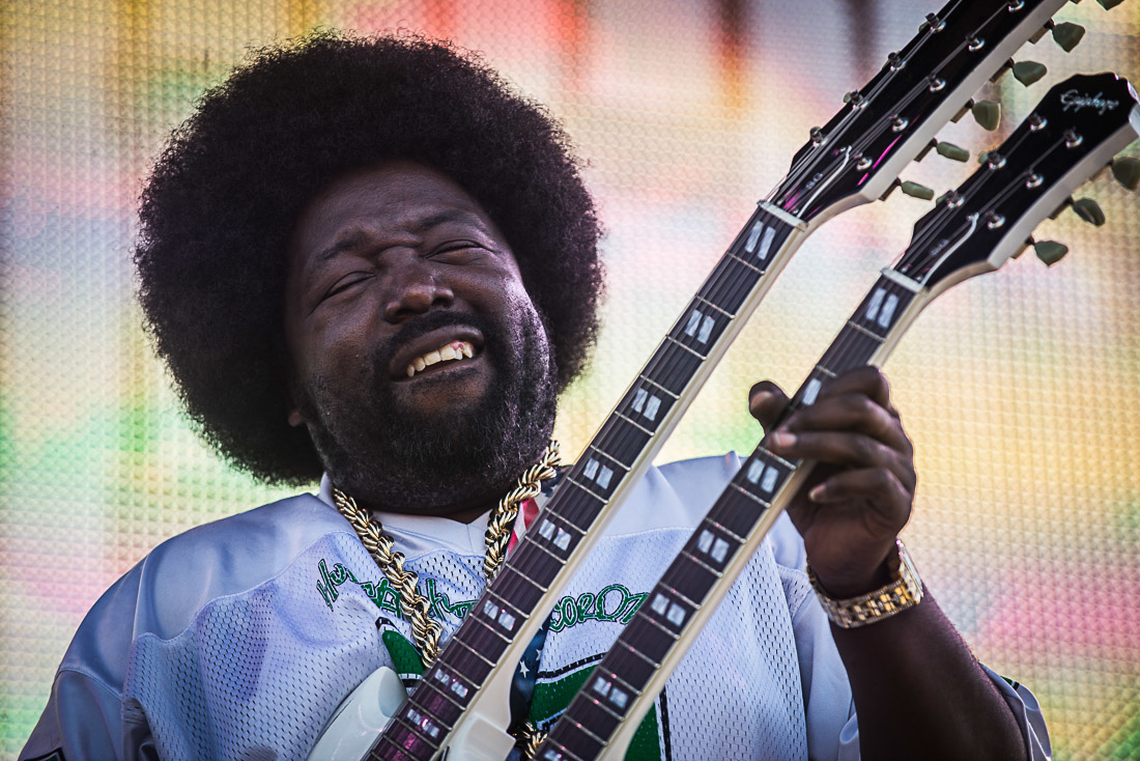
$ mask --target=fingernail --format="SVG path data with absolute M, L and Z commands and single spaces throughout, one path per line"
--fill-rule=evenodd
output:
M 825 488 L 824 484 L 819 484 L 810 490 L 808 495 L 809 499 L 815 502 L 819 502 L 823 499 L 825 492 Z
M 787 448 L 793 446 L 796 441 L 796 437 L 793 433 L 783 430 L 772 432 L 772 444 L 780 448 Z

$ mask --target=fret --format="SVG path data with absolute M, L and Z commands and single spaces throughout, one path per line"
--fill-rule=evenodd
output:
M 555 740 L 551 740 L 549 744 L 553 746 L 546 749 L 541 757 L 541 761 L 582 761 L 580 759 Z
M 650 436 L 654 435 L 655 431 L 651 429 L 646 428 L 634 420 L 618 411 L 614 411 L 613 415 L 627 422 L 643 432 L 647 435 Z
M 469 613 L 467 617 L 482 623 L 507 642 L 513 637 L 517 626 L 525 618 L 508 606 L 503 605 L 494 599 L 485 599 L 480 606 L 473 608 Z
M 480 686 L 492 669 L 493 664 L 472 649 L 463 641 L 455 638 L 459 647 L 448 649 L 447 654 L 446 664 L 442 663 L 442 658 L 437 663 L 440 667 L 445 666 L 455 673 L 463 675 L 463 678 L 472 684 Z
M 417 694 L 416 705 L 420 708 L 421 712 L 432 717 L 442 726 L 452 727 L 457 722 L 466 706 L 458 704 L 449 696 L 438 689 L 437 684 L 427 683 L 421 695 Z
M 597 758 L 603 749 L 605 744 L 588 734 L 580 725 L 568 723 L 564 731 L 560 734 L 559 743 L 565 752 L 569 753 L 571 758 L 577 759 L 582 758 Z M 544 759 L 550 758 L 544 755 Z
M 567 476 L 572 482 L 586 488 L 597 497 L 607 501 L 628 471 L 628 467 L 616 461 L 596 447 L 589 447 L 583 457 L 572 467 Z
M 694 299 L 704 306 L 712 309 L 729 320 L 733 319 L 735 315 L 726 311 L 716 304 L 698 294 Z
M 604 670 L 636 692 L 647 683 L 661 663 L 651 659 L 640 651 L 619 639 L 603 659 L 595 671 Z
M 727 532 L 718 529 L 716 524 L 703 520 L 702 523 L 686 543 L 684 550 L 688 555 L 698 560 L 705 566 L 715 572 L 717 576 L 723 573 L 727 565 L 735 555 L 742 543 Z M 703 595 L 692 598 L 699 603 L 703 599 Z M 683 584 L 687 580 L 677 579 L 675 581 Z
M 400 761 L 404 759 L 426 759 L 431 757 L 436 747 L 405 727 L 396 716 L 393 720 L 389 730 L 385 732 L 381 740 L 370 753 L 370 758 L 385 761 Z
M 538 521 L 524 536 L 522 541 L 515 551 L 520 560 L 515 564 L 532 581 L 535 585 L 548 589 L 567 558 L 583 537 L 576 529 L 570 527 L 555 514 L 540 513 Z
M 746 537 L 770 505 L 736 484 L 729 484 L 733 487 L 725 490 L 707 515 L 707 519 L 738 536 Z
M 792 227 L 759 206 L 749 221 L 729 248 L 729 252 L 735 256 L 759 267 L 765 267 L 770 263 L 772 254 L 776 252 L 792 232 Z
M 679 636 L 683 631 L 687 622 L 697 608 L 659 583 L 651 592 L 646 601 L 641 605 L 637 614 L 645 617 L 675 636 Z
M 445 736 L 446 728 L 440 725 L 430 717 L 423 715 L 412 702 L 408 701 L 396 718 L 400 725 L 410 733 L 410 735 L 433 748 L 438 748 L 439 744 Z
M 415 761 L 415 757 L 407 754 L 399 745 L 395 736 L 397 729 L 390 733 L 385 733 L 380 740 L 369 752 L 367 761 Z M 429 753 L 426 748 L 424 753 Z
M 466 646 L 492 663 L 497 662 L 509 642 L 501 633 L 476 615 L 468 614 L 463 623 L 453 636 Z
M 837 375 L 847 370 L 867 364 L 874 353 L 882 345 L 882 339 L 878 336 L 849 321 L 841 330 L 839 334 L 823 354 L 816 367 L 831 375 Z
M 593 450 L 604 454 L 623 466 L 623 470 L 633 466 L 634 462 L 648 444 L 651 437 L 642 430 L 619 417 L 610 415 L 591 444 Z
M 494 591 L 501 599 L 509 600 L 515 609 L 533 611 L 545 590 L 519 571 L 513 565 L 504 565 L 489 589 Z
M 429 670 L 424 677 L 424 681 L 433 685 L 436 690 L 449 692 L 453 697 L 451 699 L 462 705 L 466 705 L 466 700 L 474 686 L 460 675 L 451 673 L 441 665 Z
M 606 707 L 607 711 L 622 717 L 629 705 L 630 698 L 641 692 L 638 688 L 621 679 L 620 676 L 607 669 L 604 661 L 589 675 L 586 689 L 579 692 L 579 696 L 588 694 L 590 698 L 597 701 Z
M 631 387 L 617 407 L 617 411 L 625 419 L 635 424 L 641 429 L 653 434 L 672 408 L 676 398 L 648 380 L 639 378 Z
M 757 448 L 731 482 L 769 503 L 781 489 L 784 483 L 794 470 L 794 464 L 773 455 L 762 448 Z
M 915 296 L 914 291 L 891 279 L 881 276 L 876 284 L 867 295 L 856 311 L 849 324 L 857 325 L 871 334 L 885 339 L 894 323 L 895 318 L 902 313 Z
M 567 523 L 584 533 L 591 527 L 606 503 L 597 497 L 573 483 L 567 481 L 561 485 L 547 506 L 546 510 L 547 514 L 556 514 Z
M 690 350 L 666 338 L 657 350 L 642 375 L 676 396 L 680 396 L 702 363 L 701 357 Z
M 676 638 L 671 633 L 662 630 L 647 619 L 636 616 L 626 626 L 619 638 L 625 644 L 639 651 L 647 659 L 661 663 L 669 651 Z
M 750 262 L 730 253 L 721 258 L 697 295 L 732 316 L 738 315 L 741 307 L 763 275 L 763 270 Z
M 692 350 L 703 359 L 707 358 L 711 350 L 731 322 L 731 318 L 724 315 L 721 310 L 712 308 L 698 297 L 691 301 L 680 319 L 669 333 L 668 338 Z

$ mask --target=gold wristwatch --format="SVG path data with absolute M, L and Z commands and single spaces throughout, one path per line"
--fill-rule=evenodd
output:
M 922 583 L 915 567 L 901 540 L 896 539 L 897 555 L 888 560 L 894 581 L 879 589 L 854 598 L 837 600 L 827 595 L 809 564 L 806 570 L 813 588 L 829 619 L 840 628 L 856 628 L 877 622 L 895 615 L 918 604 L 923 596 Z

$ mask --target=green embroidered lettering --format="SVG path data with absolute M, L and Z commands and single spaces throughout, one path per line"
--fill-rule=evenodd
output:
M 325 560 L 321 559 L 318 564 L 318 569 L 324 582 L 317 582 L 317 588 L 326 604 L 331 610 L 338 595 L 335 585 L 330 578 Z
M 598 617 L 595 606 L 595 594 L 587 592 L 580 595 L 577 600 L 577 614 L 579 622 L 583 622 L 587 620 L 597 620 Z
M 596 608 L 598 620 L 607 621 L 616 621 L 627 604 L 630 594 L 629 590 L 619 584 L 611 584 L 598 592 Z

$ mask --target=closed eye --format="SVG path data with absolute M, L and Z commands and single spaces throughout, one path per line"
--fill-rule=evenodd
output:
M 321 302 L 347 290 L 358 284 L 362 283 L 371 278 L 371 275 L 366 273 L 353 273 L 342 278 L 332 285 L 321 298 Z

